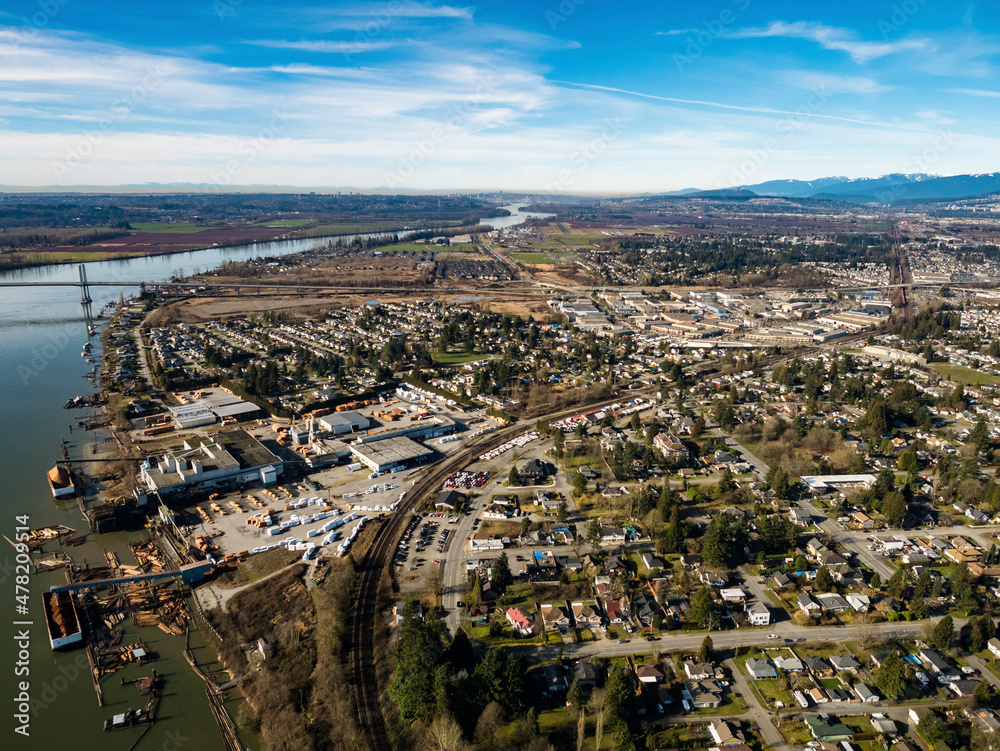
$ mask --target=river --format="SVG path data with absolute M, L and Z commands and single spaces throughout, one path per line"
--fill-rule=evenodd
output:
M 15 287 L 0 289 L 0 534 L 14 538 L 15 517 L 27 515 L 31 528 L 62 523 L 83 533 L 88 530 L 75 501 L 54 502 L 44 476 L 59 456 L 60 439 L 66 439 L 71 457 L 83 455 L 84 443 L 96 436 L 69 426 L 85 414 L 85 410 L 63 410 L 66 399 L 94 391 L 84 377 L 91 369 L 80 355 L 87 338 L 87 324 L 77 287 Z M 102 721 L 129 708 L 140 708 L 145 702 L 132 686 L 119 687 L 119 680 L 139 677 L 151 669 L 132 666 L 113 674 L 104 681 L 105 707 L 99 708 L 89 675 L 85 653 L 81 648 L 56 654 L 50 650 L 41 609 L 41 591 L 66 580 L 64 570 L 29 577 L 30 674 L 16 677 L 15 621 L 26 617 L 16 615 L 14 550 L 0 540 L 0 601 L 9 602 L 0 621 L 0 664 L 3 670 L 3 737 L 16 738 L 12 708 L 21 681 L 29 681 L 28 693 L 33 701 L 28 740 L 19 747 L 59 749 L 68 744 L 80 751 L 119 748 L 126 751 L 142 732 L 139 728 L 103 733 Z M 130 628 L 122 643 L 143 639 L 160 658 L 151 665 L 164 675 L 164 693 L 157 722 L 139 745 L 137 750 L 215 751 L 223 746 L 200 681 L 180 656 L 184 638 L 168 636 L 155 628 Z M 136 293 L 136 281 L 165 281 L 172 276 L 210 270 L 221 263 L 300 252 L 327 242 L 329 237 L 266 242 L 157 256 L 86 263 L 88 279 L 96 281 L 122 281 L 123 287 L 92 287 L 92 310 L 96 312 L 107 302 Z M 141 530 L 90 537 L 86 545 L 67 549 L 76 562 L 103 563 L 103 549 L 118 550 L 123 563 L 133 563 L 125 545 L 144 536 Z M 28 268 L 0 273 L 0 281 L 74 281 L 79 277 L 76 264 Z M 194 631 L 191 648 L 204 670 L 218 669 L 213 653 Z M 519 213 L 520 205 L 510 205 L 512 216 L 482 220 L 500 229 L 522 223 L 529 215 Z M 238 714 L 239 697 L 229 701 L 230 715 Z M 100 358 L 100 342 L 94 336 L 94 357 Z M 246 736 L 243 741 L 255 747 L 258 739 Z

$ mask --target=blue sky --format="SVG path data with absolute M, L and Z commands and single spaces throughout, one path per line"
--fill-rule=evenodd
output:
M 1000 37 L 994 4 L 911 0 L 822 3 L 739 0 L 694 3 L 584 0 L 450 4 L 420 1 L 285 3 L 261 0 L 185 0 L 148 4 L 70 0 L 12 1 L 0 13 L 0 185 L 110 185 L 151 182 L 447 190 L 451 189 L 623 193 L 750 184 L 767 179 L 874 176 L 890 172 L 964 173 L 1000 170 Z

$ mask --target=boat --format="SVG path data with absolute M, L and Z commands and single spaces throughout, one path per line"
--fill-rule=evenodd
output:
M 61 649 L 76 643 L 82 642 L 82 628 L 74 600 L 70 592 L 42 592 L 43 606 L 50 644 L 53 650 Z
M 47 471 L 47 478 L 50 489 L 54 498 L 60 498 L 74 495 L 76 490 L 72 475 L 65 467 L 60 466 L 56 466 Z

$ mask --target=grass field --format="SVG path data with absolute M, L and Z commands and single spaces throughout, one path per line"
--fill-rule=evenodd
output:
M 476 250 L 476 245 L 472 243 L 463 243 L 447 246 L 441 246 L 433 244 L 415 243 L 399 243 L 381 247 L 377 249 L 385 253 L 403 252 L 410 252 L 414 251 L 419 252 L 468 252 Z
M 207 225 L 188 223 L 154 223 L 139 223 L 131 224 L 132 230 L 138 233 L 195 233 L 211 228 Z
M 458 364 L 488 359 L 491 355 L 473 353 L 455 352 L 447 353 L 433 353 L 432 357 L 435 363 L 440 364 Z
M 284 219 L 280 220 L 275 220 L 258 222 L 253 226 L 258 226 L 280 228 L 284 227 L 293 228 L 306 226 L 314 223 L 314 221 L 309 219 Z
M 982 373 L 971 368 L 966 367 L 949 363 L 934 363 L 929 366 L 943 377 L 950 380 L 967 385 L 991 385 L 1000 384 L 1000 377 Z
M 515 261 L 523 263 L 544 263 L 557 264 L 564 261 L 575 261 L 578 256 L 574 253 L 554 252 L 514 252 L 509 255 Z

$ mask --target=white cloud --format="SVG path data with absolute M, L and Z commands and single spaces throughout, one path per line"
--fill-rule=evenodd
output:
M 244 43 L 256 46 L 279 49 L 287 49 L 318 53 L 334 53 L 351 54 L 380 51 L 394 47 L 396 43 L 388 40 L 366 41 L 302 40 L 298 41 L 276 40 L 252 40 Z
M 721 36 L 733 39 L 768 38 L 791 38 L 812 41 L 829 50 L 845 52 L 856 62 L 860 63 L 900 52 L 923 49 L 928 45 L 925 39 L 903 39 L 895 41 L 866 41 L 858 39 L 854 31 L 828 26 L 821 23 L 798 21 L 794 22 L 774 21 L 764 28 L 750 28 L 722 31 Z
M 984 98 L 1000 98 L 1000 92 L 996 91 L 979 89 L 973 89 L 956 88 L 948 90 L 949 92 Z
M 828 74 L 809 71 L 790 71 L 783 76 L 790 85 L 800 88 L 820 91 L 826 93 L 841 93 L 865 95 L 885 93 L 893 88 L 882 84 L 869 77 Z

